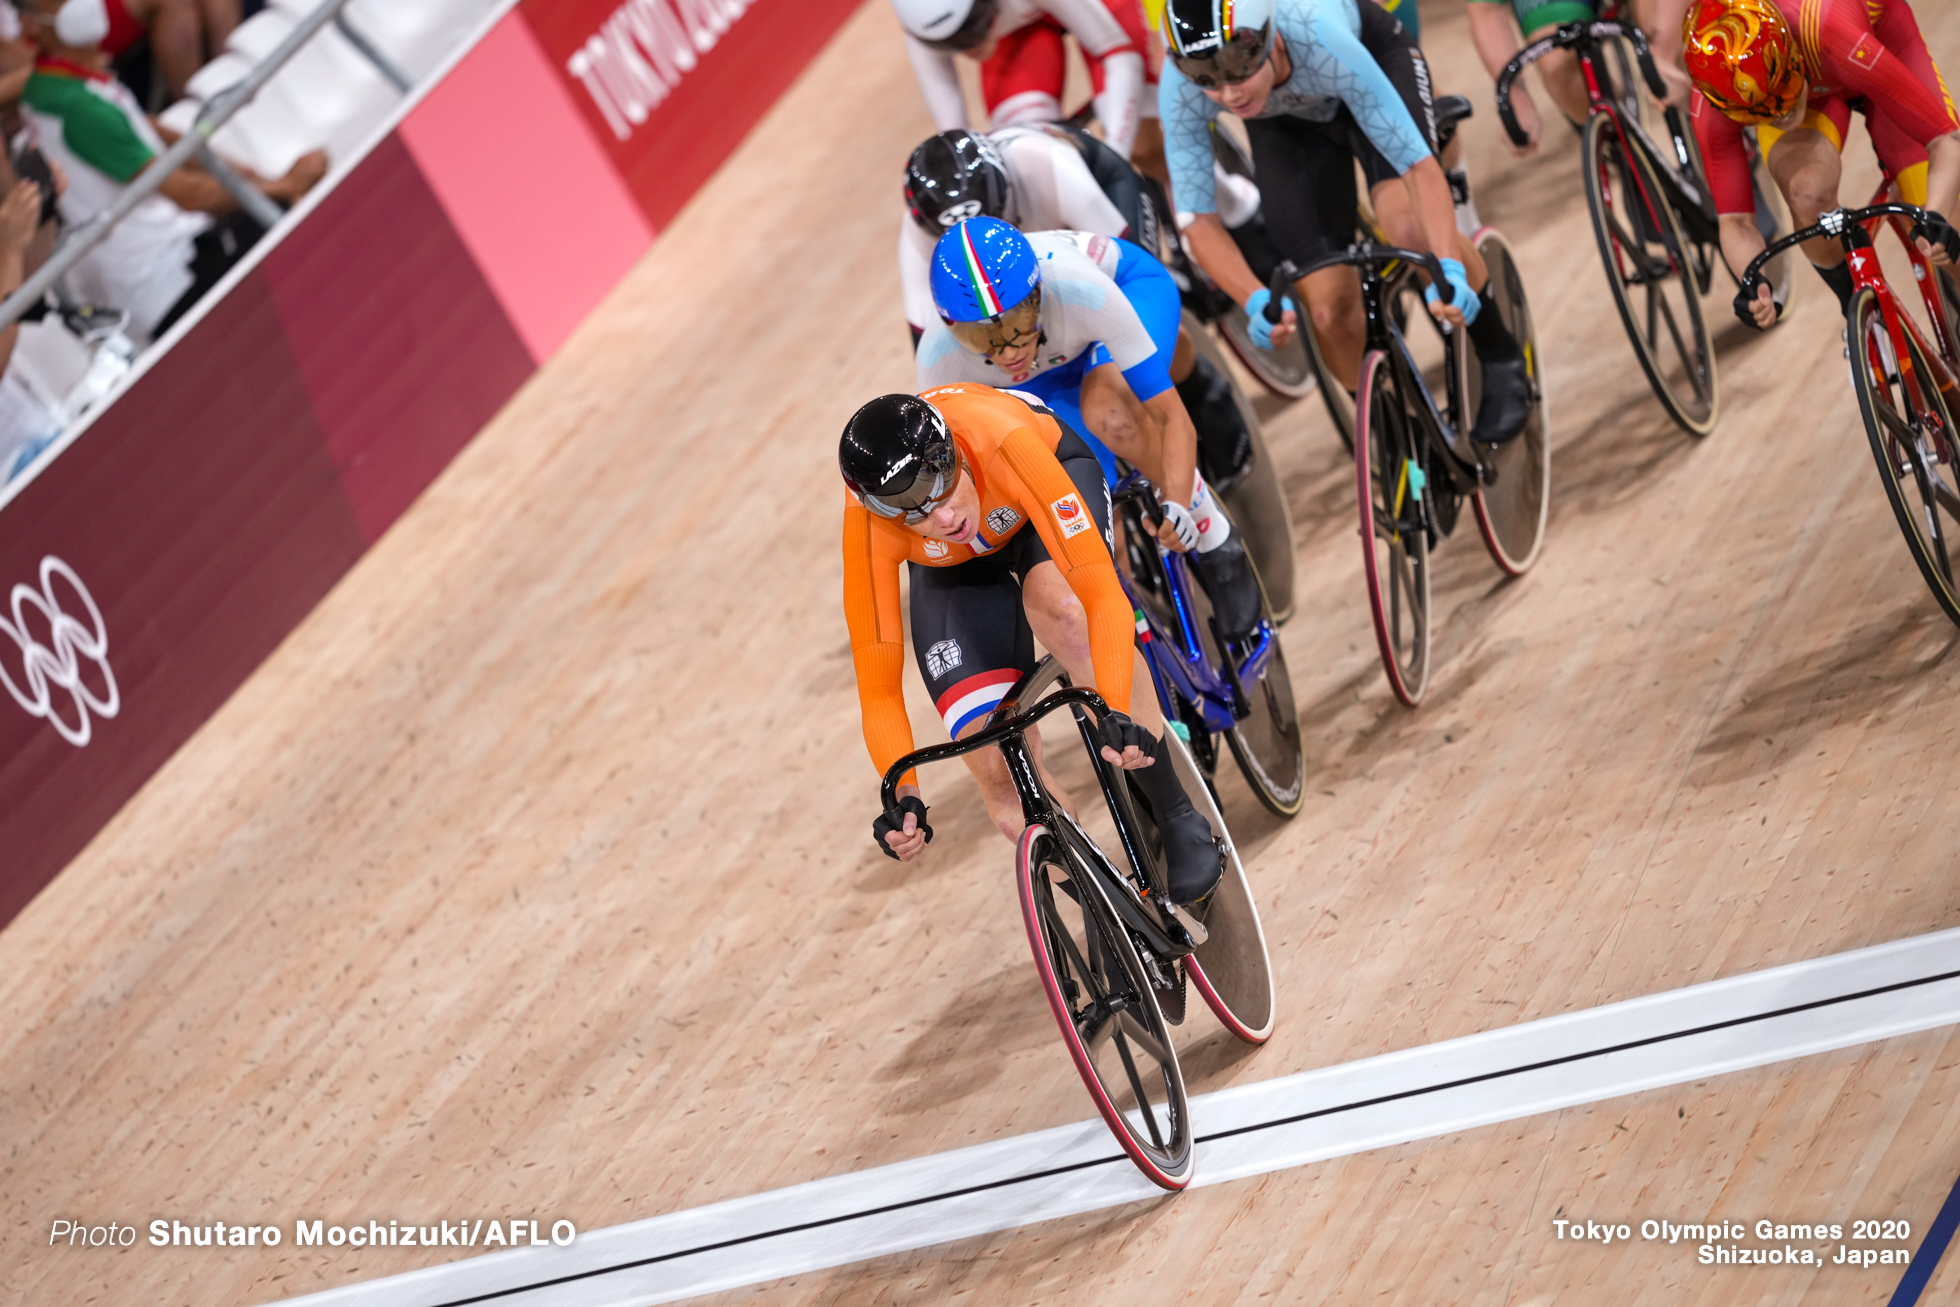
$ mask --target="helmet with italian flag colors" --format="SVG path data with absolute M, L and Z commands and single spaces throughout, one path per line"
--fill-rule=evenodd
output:
M 1715 109 L 1743 124 L 1770 122 L 1785 116 L 1798 106 L 1805 86 L 1804 68 L 1795 39 L 1783 14 L 1771 0 L 1692 0 L 1683 21 L 1684 61 L 1692 80 Z
M 990 216 L 963 220 L 941 237 L 935 247 L 930 273 L 931 290 L 938 312 L 960 344 L 976 352 L 991 354 L 1031 342 L 1039 333 L 1040 285 L 1038 258 L 1025 236 L 1010 224 Z

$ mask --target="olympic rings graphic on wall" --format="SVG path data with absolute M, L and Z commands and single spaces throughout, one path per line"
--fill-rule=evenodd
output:
M 9 670 L 10 659 L 0 656 L 0 684 L 29 715 L 46 719 L 67 742 L 82 748 L 91 740 L 94 716 L 113 719 L 121 709 L 119 691 L 107 657 L 108 637 L 102 613 L 74 570 L 58 557 L 45 556 L 40 566 L 41 591 L 21 582 L 11 592 L 12 620 L 0 615 L 0 633 L 19 648 L 26 686 L 18 684 Z M 53 583 L 59 576 L 86 611 L 86 624 L 65 610 Z M 34 608 L 50 629 L 50 645 L 43 645 L 32 632 L 25 612 Z M 86 663 L 98 668 L 103 688 L 101 694 L 82 676 Z M 71 723 L 64 715 L 71 701 L 76 720 Z

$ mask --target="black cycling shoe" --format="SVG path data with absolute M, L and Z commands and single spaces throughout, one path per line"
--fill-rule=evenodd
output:
M 1217 491 L 1228 487 L 1248 470 L 1253 458 L 1252 438 L 1232 393 L 1229 381 L 1202 355 L 1198 355 L 1190 374 L 1175 386 L 1197 432 L 1198 456 L 1204 477 Z
M 1188 804 L 1183 812 L 1168 819 L 1160 828 L 1167 853 L 1168 891 L 1171 902 L 1188 907 L 1202 907 L 1222 879 L 1225 865 L 1223 846 L 1214 836 L 1206 819 Z
M 1240 641 L 1257 628 L 1262 616 L 1262 594 L 1239 536 L 1235 534 L 1211 552 L 1191 554 L 1224 638 L 1230 642 Z
M 1471 438 L 1479 444 L 1496 445 L 1511 441 L 1522 433 L 1530 418 L 1534 406 L 1530 379 L 1524 358 L 1518 357 L 1482 362 L 1482 397 Z

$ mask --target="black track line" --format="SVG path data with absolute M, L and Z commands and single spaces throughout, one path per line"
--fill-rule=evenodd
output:
M 1960 969 L 1658 1035 L 1300 1113 L 1197 1137 L 1194 1144 L 1214 1141 L 1573 1063 L 1960 978 Z M 432 1305 L 436 1307 L 464 1307 L 778 1237 L 913 1208 L 1128 1160 L 1120 1151 L 1109 1156 L 883 1205 L 832 1217 L 798 1223 L 555 1278 Z

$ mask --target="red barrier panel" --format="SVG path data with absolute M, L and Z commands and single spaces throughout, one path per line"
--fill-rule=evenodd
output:
M 861 0 L 555 0 L 525 0 L 519 8 L 545 50 L 576 90 L 576 101 L 656 230 L 672 218 L 857 6 Z
M 11 920 L 171 754 L 208 718 L 556 347 L 766 111 L 860 0 L 525 0 L 215 306 L 0 513 L 0 837 L 0 926 Z
M 0 584 L 11 592 L 0 632 L 0 663 L 16 701 L 0 698 L 0 923 L 11 919 L 322 598 L 366 547 L 318 427 L 266 280 L 251 274 L 0 515 Z M 44 560 L 56 559 L 52 594 L 41 594 Z M 57 715 L 64 729 L 16 705 Z

